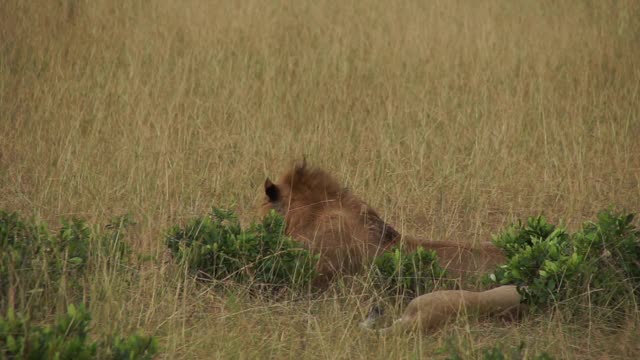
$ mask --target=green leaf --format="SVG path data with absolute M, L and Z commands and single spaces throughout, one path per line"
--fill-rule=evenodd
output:
M 76 308 L 74 304 L 69 304 L 67 311 L 68 314 L 73 318 L 75 318 L 78 314 L 77 308 Z
M 8 335 L 6 339 L 6 341 L 7 347 L 10 353 L 18 353 L 19 350 L 18 345 L 13 335 Z
M 79 257 L 74 257 L 67 260 L 73 265 L 81 265 L 83 263 L 83 259 Z

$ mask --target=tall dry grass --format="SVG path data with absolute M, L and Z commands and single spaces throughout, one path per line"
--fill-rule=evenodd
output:
M 638 321 L 633 319 L 612 335 L 607 324 L 588 321 L 589 327 L 576 326 L 557 317 L 532 318 L 521 325 L 501 326 L 494 323 L 452 326 L 436 336 L 382 339 L 364 335 L 354 326 L 366 310 L 357 293 L 339 289 L 322 300 L 277 303 L 205 291 L 163 258 L 163 231 L 171 225 L 215 206 L 233 206 L 245 222 L 254 219 L 254 206 L 264 177 L 278 175 L 284 164 L 305 154 L 312 163 L 328 168 L 402 230 L 428 238 L 482 241 L 512 220 L 541 213 L 575 226 L 610 204 L 637 212 L 640 199 L 640 4 L 635 1 L 323 1 L 80 1 L 4 1 L 0 4 L 0 206 L 53 221 L 76 214 L 96 223 L 130 210 L 139 222 L 133 237 L 135 250 L 157 260 L 140 267 L 140 276 L 131 283 L 114 285 L 107 301 L 92 305 L 96 327 L 105 331 L 141 328 L 159 335 L 165 358 L 225 357 L 244 358 L 426 357 L 450 338 L 472 350 L 499 340 L 514 344 L 523 339 L 531 349 L 545 350 L 560 357 L 625 357 L 637 352 Z M 95 284 L 114 284 L 118 279 L 96 275 Z

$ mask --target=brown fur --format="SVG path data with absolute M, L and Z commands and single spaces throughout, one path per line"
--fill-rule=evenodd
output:
M 436 252 L 442 266 L 446 268 L 450 275 L 457 278 L 464 278 L 467 274 L 485 272 L 504 262 L 504 255 L 491 243 L 482 244 L 477 248 L 459 243 L 444 241 L 423 241 L 407 236 L 403 236 L 391 226 L 384 222 L 374 209 L 339 184 L 335 179 L 322 169 L 308 167 L 303 163 L 297 163 L 274 184 L 268 179 L 264 182 L 266 199 L 262 206 L 263 215 L 273 208 L 285 217 L 287 234 L 305 245 L 314 252 L 320 254 L 319 271 L 326 280 L 338 273 L 353 274 L 359 271 L 375 256 L 397 243 L 402 243 L 406 250 L 411 251 L 420 246 Z

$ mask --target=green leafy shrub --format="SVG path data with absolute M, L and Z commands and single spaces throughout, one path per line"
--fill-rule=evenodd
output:
M 16 316 L 11 309 L 6 319 L 0 319 L 0 350 L 5 357 L 14 358 L 43 359 L 47 358 L 72 359 L 91 359 L 95 354 L 97 347 L 93 344 L 87 344 L 87 330 L 90 316 L 83 306 L 77 307 L 70 305 L 67 314 L 59 318 L 54 326 L 30 326 L 29 322 L 21 316 Z
M 588 283 L 590 291 L 589 297 L 591 302 L 603 306 L 615 307 L 630 297 L 629 295 L 635 296 L 640 295 L 640 230 L 633 224 L 634 214 L 614 213 L 610 211 L 603 211 L 598 214 L 597 221 L 583 224 L 582 230 L 575 233 L 572 238 L 576 253 L 585 260 L 581 269 L 584 278 Z
M 30 323 L 28 319 L 10 310 L 6 318 L 0 318 L 0 354 L 2 358 L 39 359 L 94 359 L 98 351 L 112 355 L 108 357 L 115 360 L 134 359 L 151 359 L 158 349 L 155 338 L 135 335 L 127 338 L 118 337 L 112 342 L 90 342 L 88 334 L 91 317 L 83 305 L 76 306 L 72 304 L 68 306 L 67 313 L 60 317 L 54 324 L 45 326 L 37 326 Z
M 521 286 L 519 289 L 526 302 L 540 306 L 546 306 L 554 303 L 559 299 L 567 298 L 567 291 L 575 287 L 567 283 L 578 278 L 582 261 L 572 250 L 569 235 L 564 228 L 560 228 L 548 223 L 543 216 L 529 218 L 526 224 L 519 223 L 512 225 L 499 235 L 494 237 L 493 242 L 505 251 L 508 259 L 507 263 L 496 270 L 493 279 L 501 284 L 515 284 Z
M 13 293 L 14 301 L 21 302 L 21 295 L 39 292 L 38 297 L 50 295 L 50 289 L 56 289 L 61 277 L 69 273 L 81 272 L 86 261 L 86 253 L 85 246 L 77 242 L 84 242 L 82 224 L 66 222 L 60 232 L 61 239 L 51 235 L 45 224 L 33 220 L 25 221 L 18 214 L 0 211 L 0 275 L 0 296 L 2 300 L 0 308 L 4 309 L 7 305 L 3 302 Z M 67 246 L 74 247 L 70 253 Z M 69 261 L 68 255 L 72 256 L 73 260 Z
M 121 238 L 125 227 L 130 223 L 130 219 L 116 218 L 107 231 L 99 231 L 88 226 L 84 220 L 78 219 L 63 220 L 62 225 L 56 235 L 50 232 L 46 224 L 34 219 L 25 220 L 16 213 L 0 211 L 0 310 L 6 309 L 10 293 L 15 307 L 19 308 L 30 303 L 32 308 L 35 302 L 42 304 L 55 304 L 54 297 L 58 294 L 63 294 L 65 298 L 72 294 L 66 292 L 81 292 L 83 280 L 88 267 L 101 258 L 118 265 L 128 255 L 128 248 Z
M 586 222 L 580 231 L 570 235 L 566 230 L 547 223 L 544 217 L 530 218 L 526 225 L 519 223 L 511 226 L 493 239 L 495 244 L 505 250 L 509 260 L 492 275 L 492 280 L 500 284 L 518 284 L 524 301 L 537 307 L 546 307 L 569 299 L 587 297 L 590 304 L 605 307 L 615 307 L 631 295 L 638 292 L 640 285 L 640 233 L 633 224 L 633 215 L 604 211 L 599 213 L 597 222 Z
M 393 248 L 377 257 L 374 263 L 374 272 L 376 279 L 376 283 L 386 290 L 399 295 L 403 295 L 411 297 L 433 291 L 437 285 L 441 285 L 444 280 L 445 270 L 438 265 L 436 252 L 424 250 L 421 246 L 415 252 L 409 253 L 403 253 L 400 248 L 394 246 Z
M 169 248 L 176 258 L 193 271 L 199 271 L 216 280 L 232 280 L 238 282 L 251 282 L 276 286 L 301 286 L 309 283 L 316 275 L 315 266 L 317 258 L 284 234 L 285 224 L 283 218 L 273 211 L 260 223 L 251 224 L 246 230 L 242 228 L 236 215 L 229 210 L 213 209 L 211 217 L 199 217 L 192 220 L 184 227 L 176 226 L 170 230 L 166 240 Z
M 59 232 L 58 237 L 51 238 L 53 245 L 52 249 L 60 254 L 56 257 L 58 262 L 55 266 L 59 269 L 65 268 L 65 261 L 75 269 L 83 269 L 88 259 L 89 249 L 89 241 L 92 235 L 92 231 L 83 220 L 75 218 L 71 220 L 63 220 L 63 225 Z
M 568 239 L 568 235 L 563 228 L 557 228 L 555 225 L 549 224 L 544 216 L 533 217 L 528 219 L 527 224 L 523 224 L 519 221 L 517 225 L 513 224 L 506 229 L 499 235 L 493 238 L 494 244 L 504 250 L 506 255 L 510 258 L 519 253 L 525 248 L 531 245 L 534 239 L 540 239 L 542 240 L 553 239 L 563 243 Z

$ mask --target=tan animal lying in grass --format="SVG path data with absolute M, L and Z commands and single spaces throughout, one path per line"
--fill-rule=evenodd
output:
M 359 272 L 378 254 L 401 242 L 405 251 L 413 251 L 419 246 L 436 252 L 441 266 L 446 269 L 449 276 L 462 279 L 468 274 L 488 272 L 504 262 L 505 258 L 501 251 L 490 243 L 484 243 L 475 248 L 464 244 L 445 241 L 423 241 L 401 234 L 388 224 L 383 221 L 376 211 L 345 188 L 326 172 L 320 169 L 307 167 L 305 161 L 296 164 L 275 183 L 267 179 L 264 184 L 265 200 L 262 206 L 263 215 L 273 209 L 277 211 L 285 217 L 287 234 L 303 244 L 315 253 L 320 254 L 318 269 L 321 275 L 318 285 L 325 283 L 336 274 L 353 274 Z
M 375 325 L 382 316 L 382 312 L 378 307 L 374 307 L 365 321 L 360 324 L 361 328 L 382 333 L 413 331 L 434 331 L 448 322 L 455 319 L 461 314 L 473 314 L 481 316 L 501 314 L 508 315 L 515 315 L 524 308 L 520 303 L 521 297 L 514 285 L 508 285 L 481 292 L 476 292 L 461 290 L 452 290 L 436 291 L 417 297 L 410 302 L 401 318 L 395 321 L 391 326 L 381 329 L 375 329 Z

